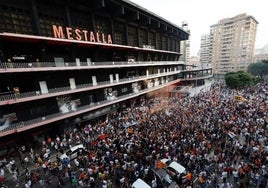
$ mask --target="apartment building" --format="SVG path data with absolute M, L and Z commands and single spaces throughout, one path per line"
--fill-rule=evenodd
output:
M 254 63 L 258 62 L 262 62 L 264 60 L 268 60 L 268 45 L 263 46 L 265 47 L 259 49 L 255 49 L 254 57 L 253 61 Z
M 211 43 L 210 38 L 210 34 L 205 34 L 201 36 L 200 54 L 200 63 L 204 65 L 207 65 L 209 63 L 210 53 L 210 49 Z
M 244 14 L 240 14 L 230 18 L 226 18 L 221 20 L 216 24 L 210 26 L 211 48 L 210 56 L 212 67 L 213 65 L 213 71 L 215 75 L 223 75 L 229 72 L 238 71 L 240 70 L 245 71 L 249 65 L 253 62 L 254 51 L 256 34 L 258 22 L 253 16 L 247 15 L 245 12 Z
M 180 61 L 184 61 L 183 62 L 189 63 L 190 55 L 190 40 L 183 40 L 185 41 L 181 41 L 180 44 L 180 51 L 182 54 L 180 57 Z

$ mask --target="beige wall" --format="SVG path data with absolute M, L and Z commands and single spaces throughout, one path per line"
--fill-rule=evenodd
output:
M 218 24 L 212 25 L 210 33 L 211 39 L 211 47 L 210 60 L 213 67 L 214 74 L 224 74 L 232 71 L 247 70 L 248 65 L 253 62 L 253 58 L 254 52 L 255 42 L 257 27 L 258 22 L 256 21 L 254 17 L 245 14 L 241 14 L 231 18 L 226 18 L 219 21 Z

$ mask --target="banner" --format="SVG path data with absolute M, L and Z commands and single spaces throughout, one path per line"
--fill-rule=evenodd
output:
M 17 117 L 15 111 L 14 113 L 6 114 L 1 117 L 0 118 L 0 131 L 1 131 L 9 127 L 12 123 L 13 122 L 17 120 Z

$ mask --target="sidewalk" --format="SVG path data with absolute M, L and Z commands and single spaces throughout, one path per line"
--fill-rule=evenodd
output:
M 199 93 L 201 92 L 205 92 L 209 91 L 211 86 L 213 83 L 213 81 L 211 81 L 205 80 L 205 84 L 204 85 L 195 87 L 191 87 L 189 90 L 190 94 L 189 96 L 191 97 L 195 96 Z

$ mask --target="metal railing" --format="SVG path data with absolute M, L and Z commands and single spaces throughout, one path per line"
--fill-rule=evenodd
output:
M 151 74 L 147 76 L 146 75 L 135 77 L 126 78 L 120 79 L 117 83 L 116 79 L 112 84 L 110 81 L 97 82 L 99 83 L 97 85 L 93 85 L 93 83 L 87 83 L 78 85 L 77 84 L 75 89 L 71 89 L 70 86 L 61 87 L 57 88 L 52 88 L 48 89 L 48 93 L 46 93 L 42 94 L 40 90 L 27 92 L 19 93 L 15 94 L 14 92 L 10 92 L 0 93 L 0 104 L 1 106 L 1 101 L 6 101 L 16 103 L 21 102 L 17 99 L 24 99 L 37 96 L 41 98 L 49 97 L 53 96 L 62 95 L 62 92 L 74 93 L 75 92 L 80 92 L 81 89 L 90 90 L 97 89 L 109 86 L 110 87 L 114 85 L 124 84 L 127 83 L 144 80 L 148 79 L 152 79 L 164 76 L 167 76 L 180 73 L 184 71 L 178 70 L 177 71 L 163 72 L 161 73 Z
M 22 62 L 18 63 L 14 62 L 1 62 L 0 65 L 0 69 L 5 69 L 3 70 L 10 69 L 14 69 L 31 68 L 35 68 L 64 67 L 92 67 L 97 66 L 95 67 L 102 66 L 113 66 L 118 65 L 122 66 L 141 65 L 176 65 L 181 64 L 181 65 L 185 64 L 184 62 L 180 61 L 130 61 L 132 62 L 124 61 L 116 61 L 112 62 L 111 61 L 107 62 L 62 62 L 58 63 L 52 62 Z
M 140 95 L 145 94 L 152 91 L 157 90 L 178 81 L 179 80 L 171 80 L 171 81 L 159 85 L 154 87 L 148 88 L 141 90 L 137 93 L 130 93 L 125 95 L 119 96 L 112 100 L 107 100 L 101 101 L 91 104 L 78 107 L 77 107 L 75 111 L 71 111 L 64 113 L 60 112 L 37 118 L 25 121 L 18 122 L 10 125 L 6 128 L 2 130 L 0 130 L 0 136 L 4 134 L 6 132 L 14 130 L 14 132 L 19 129 L 24 127 L 25 128 L 32 125 L 39 124 L 39 126 L 46 124 L 47 124 L 46 121 L 51 120 L 53 120 L 49 122 L 52 122 L 57 121 L 66 118 L 73 117 L 73 116 L 92 111 L 100 108 L 120 102 L 128 99 L 136 97 Z

